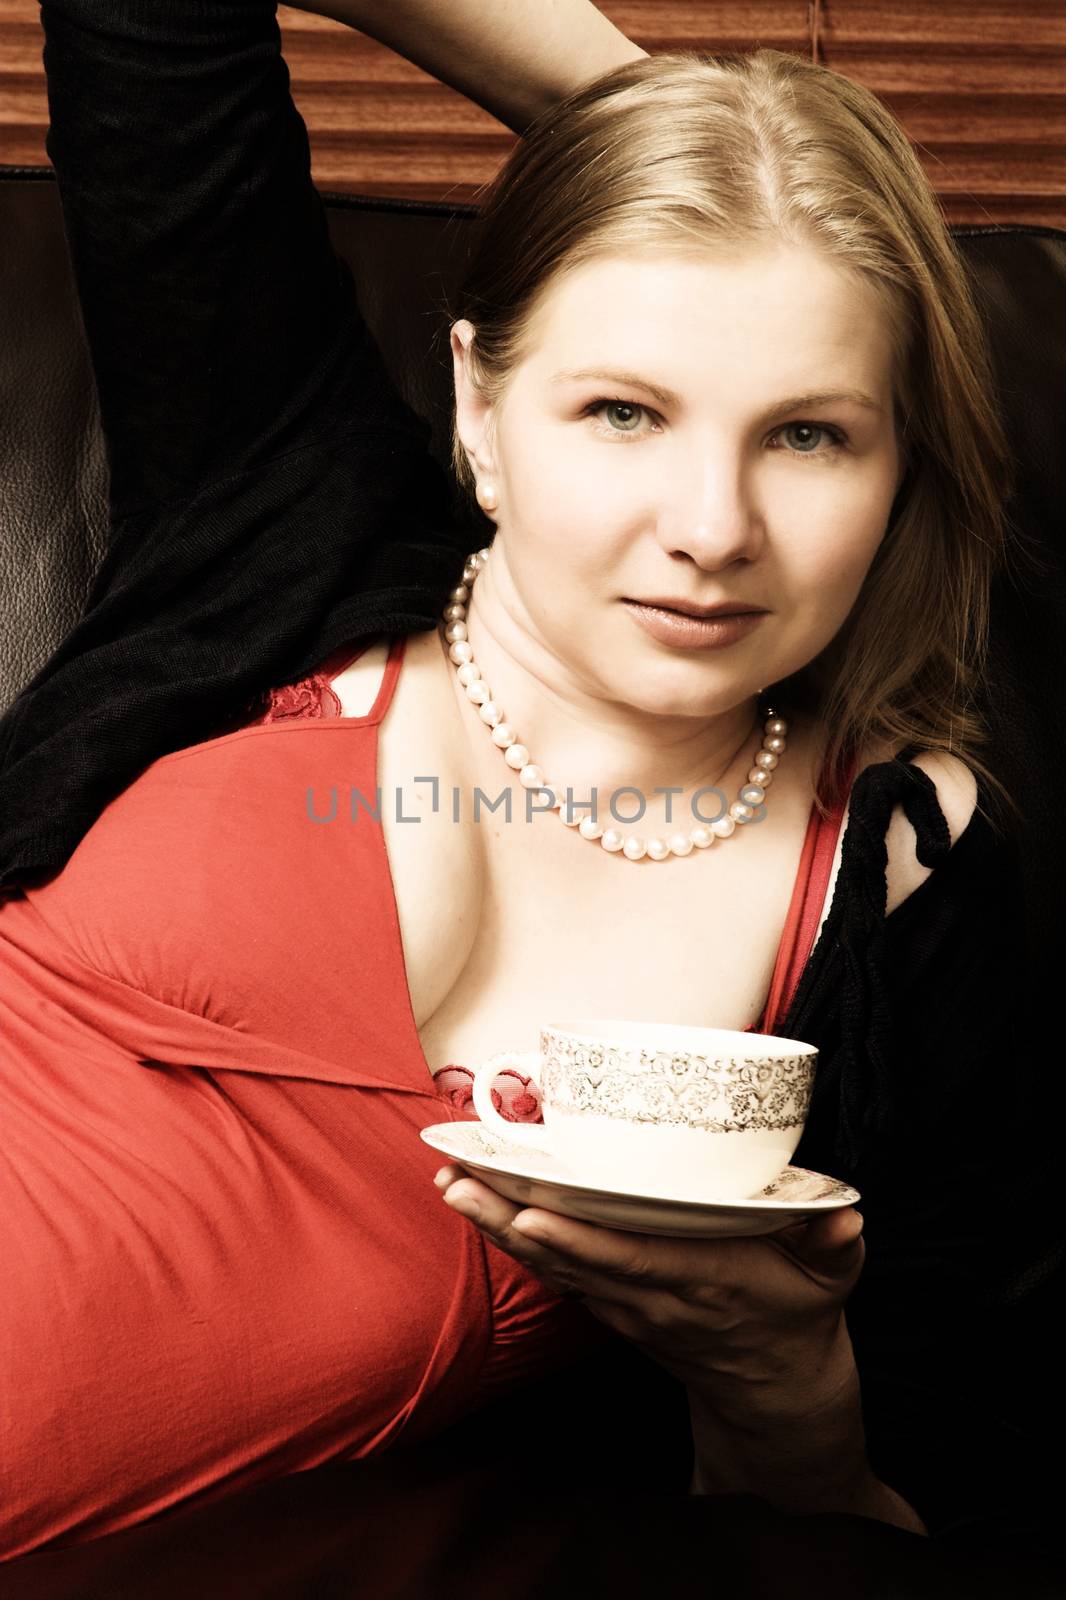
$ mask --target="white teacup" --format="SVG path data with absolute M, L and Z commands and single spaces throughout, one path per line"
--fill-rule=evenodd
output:
M 592 1019 L 545 1025 L 540 1031 L 540 1051 L 498 1052 L 474 1072 L 473 1101 L 481 1121 L 516 1144 L 555 1155 L 579 1181 L 598 1187 L 692 1200 L 735 1199 L 755 1195 L 784 1170 L 800 1140 L 810 1101 L 818 1052 L 811 1044 L 770 1035 L 650 1022 Z M 492 1105 L 492 1083 L 498 1073 L 509 1066 L 537 1082 L 544 1126 L 508 1122 Z

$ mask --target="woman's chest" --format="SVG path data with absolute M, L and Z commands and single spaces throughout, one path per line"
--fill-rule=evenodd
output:
M 418 1035 L 430 1072 L 452 1062 L 471 1067 L 502 1049 L 533 1050 L 543 1023 L 582 1017 L 653 1019 L 738 1030 L 759 1024 L 795 888 L 810 816 L 811 796 L 799 780 L 770 794 L 766 821 L 685 857 L 635 862 L 607 853 L 549 814 L 527 814 L 525 793 L 501 757 L 496 783 L 487 764 L 472 775 L 454 726 L 455 704 L 405 669 L 379 733 L 377 779 L 382 791 L 382 833 L 392 881 L 407 988 Z
M 433 901 L 452 910 L 437 939 L 426 942 L 417 934 L 404 939 L 411 1002 L 423 1050 L 431 1072 L 450 1062 L 472 1067 L 500 1049 L 534 1050 L 545 1023 L 593 1017 L 659 1020 L 736 1029 L 757 1025 L 764 1007 L 787 914 L 791 883 L 772 882 L 740 899 L 717 892 L 721 877 L 690 858 L 671 862 L 674 893 L 634 881 L 636 864 L 608 856 L 613 882 L 575 865 L 562 871 L 549 829 L 557 830 L 572 856 L 593 847 L 547 816 L 532 829 L 525 860 L 496 842 L 492 863 L 460 885 L 444 870 L 437 875 Z M 418 896 L 404 891 L 405 865 L 400 861 L 396 894 L 401 925 L 410 928 L 418 914 Z

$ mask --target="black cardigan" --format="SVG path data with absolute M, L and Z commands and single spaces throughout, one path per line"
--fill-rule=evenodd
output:
M 427 450 L 428 428 L 397 395 L 359 313 L 349 272 L 331 251 L 322 207 L 310 180 L 307 133 L 291 101 L 271 0 L 43 0 L 51 128 L 48 136 L 96 380 L 110 468 L 112 538 L 82 619 L 0 722 L 0 884 L 58 871 L 102 809 L 151 760 L 219 732 L 263 689 L 304 675 L 346 640 L 434 627 L 470 542 L 451 519 L 451 486 Z M 1033 1493 L 1030 1461 L 1058 1359 L 1046 1311 L 1059 1259 L 1049 1185 L 1052 1135 L 1037 1061 L 1017 849 L 977 813 L 953 849 L 932 782 L 904 754 L 867 770 L 854 785 L 833 907 L 779 1033 L 817 1043 L 821 1056 L 810 1120 L 795 1161 L 852 1180 L 862 1191 L 868 1259 L 847 1313 L 862 1380 L 871 1463 L 935 1528 Z M 885 833 L 894 804 L 903 803 L 931 876 L 886 919 Z

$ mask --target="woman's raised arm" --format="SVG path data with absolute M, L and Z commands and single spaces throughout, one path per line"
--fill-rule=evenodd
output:
M 478 103 L 514 130 L 521 133 L 538 115 L 592 79 L 625 62 L 648 54 L 634 44 L 589 0 L 498 0 L 490 6 L 483 0 L 310 0 L 290 0 L 292 8 L 331 17 L 370 35 Z
M 59 183 L 67 237 L 98 390 L 110 466 L 112 519 L 188 495 L 224 474 L 245 469 L 331 431 L 341 420 L 414 427 L 414 420 L 393 392 L 354 311 L 350 285 L 330 246 L 323 209 L 311 183 L 307 133 L 291 99 L 272 0 L 42 0 L 50 122 L 46 146 Z

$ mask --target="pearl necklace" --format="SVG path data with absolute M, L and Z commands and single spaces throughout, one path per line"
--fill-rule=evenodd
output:
M 587 816 L 580 820 L 569 811 L 563 792 L 546 780 L 541 768 L 531 762 L 529 751 L 518 739 L 474 662 L 466 624 L 467 604 L 474 581 L 489 558 L 490 546 L 468 556 L 460 584 L 451 590 L 443 615 L 449 657 L 457 669 L 457 678 L 508 765 L 518 772 L 519 782 L 525 789 L 543 789 L 552 796 L 552 808 L 566 826 L 576 829 L 582 837 L 634 862 L 645 857 L 659 862 L 673 856 L 688 856 L 694 848 L 707 849 L 718 838 L 730 837 L 738 824 L 750 822 L 758 805 L 762 804 L 780 756 L 786 748 L 787 723 L 765 706 L 764 739 L 745 783 L 726 815 L 709 824 L 698 823 L 686 833 L 679 830 L 665 837 L 643 838 L 612 827 L 604 828 Z

